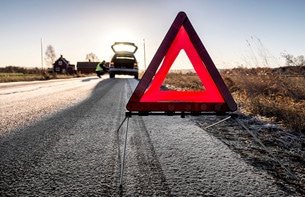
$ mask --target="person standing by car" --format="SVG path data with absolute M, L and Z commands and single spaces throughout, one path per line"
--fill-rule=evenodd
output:
M 96 73 L 99 78 L 101 78 L 101 75 L 105 74 L 104 73 L 105 65 L 104 67 L 105 61 L 104 59 L 103 61 L 98 63 L 96 69 Z

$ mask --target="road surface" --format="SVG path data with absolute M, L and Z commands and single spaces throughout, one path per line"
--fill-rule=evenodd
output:
M 102 80 L 95 77 L 39 82 L 31 82 L 0 84 L 1 109 L 0 134 L 0 196 L 151 196 L 292 196 L 277 187 L 274 180 L 262 170 L 257 169 L 247 164 L 236 154 L 228 149 L 224 144 L 193 123 L 190 117 L 183 118 L 168 116 L 151 116 L 145 117 L 133 116 L 126 121 L 117 133 L 117 129 L 125 117 L 125 105 L 139 81 L 129 78 L 119 78 L 113 79 L 103 76 Z M 120 179 L 120 164 L 124 143 L 124 136 L 128 127 L 128 132 L 125 167 L 123 183 L 123 194 L 119 191 Z

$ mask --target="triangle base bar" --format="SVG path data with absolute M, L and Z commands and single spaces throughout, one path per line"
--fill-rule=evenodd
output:
M 177 116 L 181 116 L 181 118 L 185 118 L 186 115 L 195 116 L 205 115 L 209 115 L 213 116 L 214 115 L 219 116 L 228 115 L 233 116 L 232 112 L 183 112 L 185 111 L 179 112 L 132 112 L 128 111 L 130 112 L 125 112 L 125 118 L 134 116 L 132 115 L 145 116 Z
M 212 112 L 212 111 L 216 112 L 220 112 L 231 111 L 226 103 L 200 103 L 188 102 L 190 103 L 184 102 L 180 102 L 182 103 L 176 102 L 172 103 L 174 102 L 169 103 L 165 102 L 157 102 L 159 103 L 153 102 L 129 102 L 127 106 L 127 110 L 132 111 L 156 111 L 175 112 L 179 111 L 190 112 L 203 112 L 203 111 L 208 112 Z

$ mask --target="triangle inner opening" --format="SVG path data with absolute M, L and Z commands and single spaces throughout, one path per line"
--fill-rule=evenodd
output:
M 173 63 L 160 88 L 160 90 L 164 90 L 189 91 L 204 91 L 205 89 L 193 66 L 184 50 L 182 49 Z

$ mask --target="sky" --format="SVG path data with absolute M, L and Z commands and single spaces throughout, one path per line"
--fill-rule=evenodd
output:
M 48 45 L 52 45 L 58 58 L 61 54 L 72 64 L 86 60 L 86 54 L 95 53 L 100 60 L 110 61 L 113 54 L 110 46 L 117 41 L 124 41 L 133 42 L 139 47 L 135 55 L 139 63 L 140 68 L 144 68 L 144 47 L 147 66 L 150 62 L 175 18 L 180 11 L 184 11 L 215 64 L 217 68 L 252 67 L 261 66 L 277 67 L 285 65 L 283 54 L 290 54 L 296 57 L 305 54 L 305 27 L 304 23 L 305 15 L 305 1 L 301 0 L 152 0 L 28 0 L 1 0 L 0 5 L 0 67 L 10 66 L 37 67 L 47 66 L 41 60 L 41 51 L 45 52 Z M 189 61 L 182 51 L 177 60 L 182 68 L 190 65 L 182 66 L 182 61 Z

